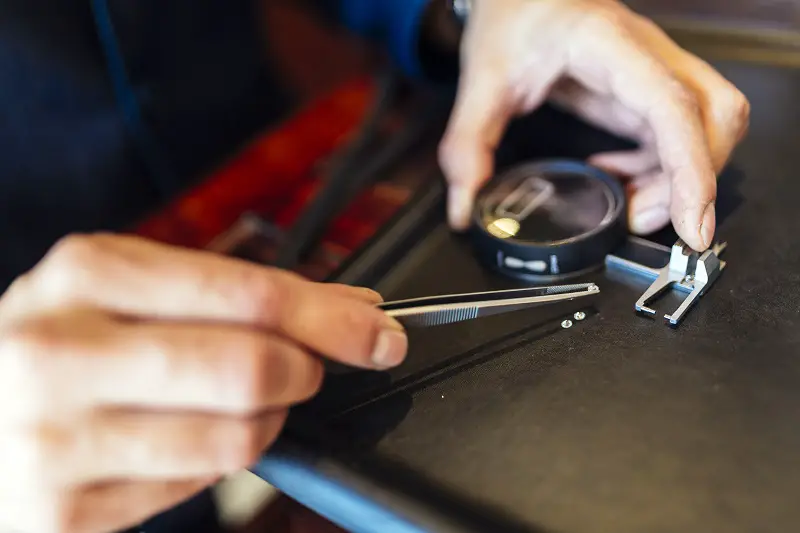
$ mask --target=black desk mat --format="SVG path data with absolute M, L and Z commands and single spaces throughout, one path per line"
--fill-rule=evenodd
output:
M 647 285 L 613 278 L 603 272 L 587 276 L 603 289 L 587 319 L 566 330 L 559 323 L 573 308 L 528 311 L 412 333 L 409 361 L 390 373 L 354 373 L 334 367 L 326 389 L 256 472 L 297 498 L 356 532 L 382 533 L 390 531 L 660 532 L 695 531 L 728 533 L 795 530 L 800 520 L 800 458 L 800 181 L 796 167 L 800 162 L 800 71 L 730 63 L 716 66 L 748 95 L 753 106 L 751 132 L 720 181 L 718 238 L 728 241 L 728 269 L 677 330 L 635 315 L 632 305 Z M 478 267 L 467 241 L 450 233 L 444 224 L 438 184 L 418 202 L 421 210 L 387 232 L 340 274 L 341 280 L 371 284 L 389 299 L 515 286 Z M 507 149 L 503 157 L 570 155 L 580 157 L 612 141 L 547 112 L 542 121 L 557 121 L 559 129 L 533 135 Z M 302 481 L 287 474 L 286 464 L 306 475 Z M 675 236 L 665 231 L 654 239 L 667 243 Z

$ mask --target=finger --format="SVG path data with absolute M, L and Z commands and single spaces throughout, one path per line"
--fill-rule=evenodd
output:
M 210 477 L 193 480 L 179 481 L 122 482 L 94 486 L 75 492 L 64 505 L 63 514 L 64 527 L 52 531 L 68 531 L 72 533 L 102 533 L 132 527 L 143 522 L 164 511 L 192 498 L 215 482 L 217 478 Z
M 670 222 L 670 209 L 671 185 L 669 176 L 660 171 L 656 171 L 633 179 L 628 189 L 629 193 L 629 227 L 632 233 L 640 235 L 646 235 L 662 229 Z
M 369 288 L 361 287 L 356 287 L 342 284 L 332 283 L 319 283 L 323 288 L 341 296 L 361 300 L 373 304 L 378 304 L 384 302 L 382 295 Z
M 3 531 L 16 532 L 33 532 L 105 533 L 109 531 L 120 531 L 144 522 L 150 518 L 189 499 L 219 480 L 216 476 L 201 479 L 143 482 L 116 482 L 77 488 L 57 488 L 26 484 L 19 485 L 11 492 L 6 493 L 0 503 Z
M 589 159 L 589 163 L 607 171 L 625 177 L 634 177 L 653 172 L 659 167 L 660 163 L 657 150 L 652 146 L 647 146 L 637 150 L 606 152 L 593 155 Z
M 230 417 L 201 413 L 185 413 L 146 411 L 128 411 L 103 409 L 65 423 L 50 423 L 9 432 L 2 437 L 3 448 L 8 452 L 27 444 L 28 449 L 24 455 L 16 454 L 16 460 L 2 459 L 5 479 L 18 483 L 33 475 L 49 486 L 77 486 L 119 479 L 143 481 L 171 479 L 189 479 L 212 476 L 224 476 L 253 465 L 278 436 L 286 419 L 286 411 L 275 411 L 251 417 Z M 34 464 L 27 464 L 21 457 L 31 457 Z
M 589 90 L 573 80 L 566 79 L 560 81 L 552 90 L 549 99 L 554 105 L 570 112 L 588 123 L 618 136 L 625 137 L 641 142 L 650 142 L 652 138 L 652 132 L 644 116 L 635 112 L 623 105 L 611 95 L 594 92 Z
M 310 282 L 293 273 L 209 252 L 171 246 L 131 235 L 93 234 L 89 235 L 70 235 L 55 244 L 27 282 L 49 307 L 72 305 L 93 306 L 126 315 L 169 318 L 242 321 L 241 310 L 230 306 L 251 302 L 253 293 L 274 280 L 276 285 L 295 287 L 302 285 L 307 290 L 344 297 L 356 294 L 358 290 L 337 284 Z
M 727 162 L 736 145 L 742 140 L 748 130 L 750 106 L 746 97 L 731 83 L 705 61 L 683 49 L 676 43 L 654 22 L 644 17 L 637 17 L 634 27 L 638 29 L 638 35 L 650 45 L 674 71 L 679 79 L 697 95 L 700 101 L 700 110 L 708 139 L 715 171 L 720 172 Z
M 607 90 L 633 111 L 646 117 L 653 131 L 662 166 L 671 178 L 672 194 L 671 218 L 679 235 L 694 249 L 703 250 L 708 247 L 714 234 L 715 222 L 713 203 L 716 196 L 716 178 L 697 104 L 692 93 L 676 80 L 656 57 L 643 52 L 640 44 L 614 18 L 589 16 L 581 34 L 587 37 L 577 40 L 570 56 L 570 73 L 589 86 L 606 86 Z M 597 79 L 598 63 L 602 64 L 603 75 Z
M 454 108 L 439 150 L 439 161 L 448 185 L 448 220 L 453 229 L 462 230 L 468 227 L 473 203 L 479 189 L 490 177 L 494 170 L 494 153 L 511 115 L 511 107 L 502 76 L 492 72 L 491 68 L 473 67 L 473 71 L 465 71 L 462 76 Z
M 17 400 L 8 405 L 7 415 L 58 417 L 60 412 L 99 405 L 150 407 L 161 409 L 174 408 L 250 414 L 261 410 L 289 406 L 306 400 L 318 391 L 321 384 L 323 371 L 321 362 L 294 344 L 273 334 L 223 325 L 122 321 L 102 316 L 90 317 L 72 315 L 73 320 L 54 317 L 19 324 L 3 336 L 0 353 L 4 363 L 0 375 L 5 394 Z
M 34 291 L 38 305 L 94 306 L 124 315 L 157 319 L 220 321 L 272 330 L 316 352 L 345 364 L 368 368 L 385 368 L 398 365 L 404 359 L 408 342 L 400 324 L 370 303 L 343 295 L 341 289 L 310 282 L 290 273 L 204 252 L 177 248 L 134 237 L 82 236 L 64 240 L 37 275 L 39 280 Z

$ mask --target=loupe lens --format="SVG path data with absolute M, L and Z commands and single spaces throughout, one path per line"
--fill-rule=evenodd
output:
M 549 276 L 565 276 L 577 273 L 601 264 L 604 258 L 625 236 L 624 191 L 618 182 L 600 170 L 582 163 L 568 160 L 557 160 L 519 165 L 500 174 L 491 181 L 478 198 L 473 221 L 475 244 L 484 261 L 514 277 Z
M 510 238 L 538 244 L 550 244 L 580 237 L 593 231 L 605 224 L 613 217 L 616 201 L 608 185 L 601 181 L 576 172 L 557 173 L 536 167 L 521 167 L 515 169 L 489 186 L 479 201 L 481 222 L 487 231 L 498 238 Z

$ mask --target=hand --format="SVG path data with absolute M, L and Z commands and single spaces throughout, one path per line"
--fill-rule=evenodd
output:
M 748 129 L 749 103 L 737 89 L 703 61 L 677 46 L 655 25 L 615 0 L 476 0 L 463 40 L 461 80 L 455 108 L 440 150 L 440 161 L 449 183 L 449 216 L 452 227 L 462 229 L 468 224 L 469 213 L 477 191 L 493 172 L 493 153 L 511 117 L 532 111 L 548 99 L 601 128 L 637 140 L 640 147 L 637 151 L 596 154 L 590 163 L 630 178 L 630 230 L 641 235 L 652 232 L 672 221 L 679 235 L 698 252 L 710 247 L 715 229 L 716 177 Z
M 308 282 L 292 274 L 202 252 L 175 249 L 133 237 L 101 235 L 70 237 L 59 243 L 33 271 L 15 281 L 0 302 L 0 531 L 96 533 L 130 527 L 186 499 L 227 474 L 251 466 L 278 435 L 290 406 L 315 395 L 323 376 L 322 362 L 312 354 L 320 354 L 343 363 L 370 369 L 396 366 L 405 355 L 407 341 L 400 325 L 374 306 L 381 297 L 365 289 Z

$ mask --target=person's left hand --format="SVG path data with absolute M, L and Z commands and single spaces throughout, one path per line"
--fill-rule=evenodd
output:
M 588 162 L 630 178 L 630 228 L 635 234 L 651 233 L 672 221 L 681 239 L 700 252 L 710 246 L 715 230 L 716 177 L 748 129 L 749 105 L 743 94 L 706 63 L 673 43 L 652 21 L 638 15 L 616 0 L 475 0 L 462 42 L 462 69 L 456 105 L 440 149 L 440 162 L 449 184 L 449 219 L 455 229 L 466 228 L 475 196 L 493 172 L 494 151 L 510 119 L 531 111 L 548 99 L 603 129 L 638 141 L 641 149 L 631 152 L 597 154 Z

